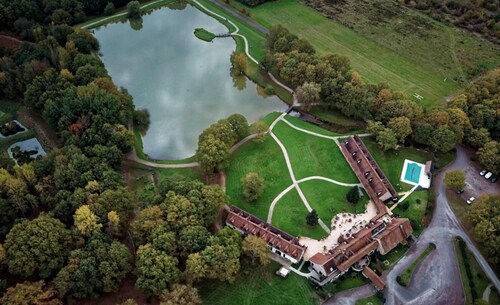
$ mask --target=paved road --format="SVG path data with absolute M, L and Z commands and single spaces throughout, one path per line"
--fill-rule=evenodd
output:
M 459 235 L 467 244 L 493 285 L 498 289 L 500 285 L 498 278 L 471 240 L 452 211 L 447 200 L 443 180 L 445 171 L 466 167 L 470 162 L 463 147 L 457 146 L 457 159 L 435 178 L 436 200 L 436 206 L 432 220 L 428 228 L 424 231 L 415 244 L 399 262 L 386 274 L 382 276 L 386 281 L 388 287 L 383 291 L 387 300 L 386 304 L 441 304 L 451 305 L 464 303 L 464 296 L 455 252 L 452 239 Z M 413 263 L 431 242 L 435 244 L 437 248 L 416 269 L 408 289 L 396 283 L 396 277 Z M 355 299 L 344 299 L 341 303 L 336 296 L 324 303 L 329 305 L 338 304 L 355 304 Z M 367 289 L 363 286 L 350 292 L 356 294 L 358 290 Z
M 262 26 L 256 23 L 237 13 L 231 9 L 224 5 L 214 0 L 207 0 L 209 1 L 216 6 L 223 10 L 227 13 L 235 17 L 242 22 L 250 26 L 260 32 L 267 35 L 269 32 L 269 30 Z

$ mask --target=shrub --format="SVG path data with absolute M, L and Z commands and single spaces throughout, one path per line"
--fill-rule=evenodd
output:
M 414 231 L 418 230 L 420 229 L 420 225 L 417 221 L 412 219 L 411 221 L 410 219 L 411 226 Z
M 249 172 L 245 177 L 243 177 L 241 181 L 243 186 L 243 195 L 247 201 L 252 202 L 256 201 L 262 194 L 265 186 L 265 182 L 257 173 L 253 172 Z
M 312 226 L 319 224 L 318 223 L 318 219 L 319 219 L 316 211 L 314 209 L 307 215 L 306 219 L 307 223 L 308 224 Z
M 114 13 L 115 7 L 113 3 L 111 2 L 109 2 L 104 9 L 103 13 L 108 16 L 112 15 Z
M 346 196 L 347 201 L 354 204 L 358 202 L 360 198 L 358 186 L 354 186 L 354 187 L 350 189 Z
M 268 95 L 273 95 L 275 94 L 275 90 L 273 86 L 269 85 L 268 85 L 264 88 L 264 92 Z
M 128 3 L 127 6 L 128 17 L 133 18 L 139 18 L 141 15 L 141 9 L 139 1 L 132 1 Z
M 407 201 L 400 203 L 398 207 L 401 211 L 406 211 L 409 207 L 409 202 Z

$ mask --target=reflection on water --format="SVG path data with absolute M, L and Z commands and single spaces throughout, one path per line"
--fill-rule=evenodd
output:
M 227 32 L 227 28 L 215 20 L 189 5 L 181 11 L 182 5 L 177 5 L 175 11 L 165 7 L 142 17 L 142 30 L 136 31 L 124 23 L 111 24 L 97 29 L 94 34 L 101 44 L 102 58 L 110 74 L 117 85 L 125 87 L 133 97 L 137 108 L 145 108 L 149 110 L 151 123 L 147 134 L 143 137 L 144 149 L 149 156 L 156 159 L 180 159 L 194 155 L 199 134 L 212 123 L 233 113 L 241 113 L 252 122 L 272 111 L 285 109 L 285 105 L 275 96 L 264 98 L 258 94 L 255 84 L 245 79 L 233 78 L 230 74 L 230 55 L 236 47 L 234 40 L 230 38 L 215 39 L 211 44 L 196 38 L 193 33 L 194 29 L 200 27 L 215 33 Z

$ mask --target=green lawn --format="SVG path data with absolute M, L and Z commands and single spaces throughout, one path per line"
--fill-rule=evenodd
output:
M 383 302 L 376 296 L 371 296 L 369 297 L 357 300 L 355 304 L 356 305 L 383 305 Z
M 304 236 L 319 240 L 327 236 L 327 233 L 322 229 L 320 225 L 310 226 L 306 223 L 306 219 L 308 212 L 306 208 L 295 189 L 291 189 L 276 205 L 273 213 L 272 224 L 288 233 L 297 237 Z
M 409 208 L 405 211 L 401 210 L 399 205 L 392 211 L 402 217 L 417 221 L 421 227 L 419 229 L 414 231 L 413 235 L 419 236 L 421 233 L 424 227 L 422 223 L 422 220 L 425 214 L 426 209 L 429 195 L 429 190 L 418 190 L 420 191 L 415 191 L 408 197 L 404 201 L 409 202 Z M 419 199 L 421 203 L 417 203 L 417 199 Z
M 272 131 L 285 146 L 289 155 L 296 179 L 299 179 L 315 175 L 322 176 L 342 182 L 349 183 L 358 183 L 357 179 L 341 152 L 333 140 L 313 136 L 294 129 L 283 122 L 279 122 Z
M 198 38 L 205 41 L 210 42 L 215 38 L 215 34 L 206 30 L 202 28 L 196 28 L 194 32 L 194 35 Z
M 428 246 L 416 260 L 404 271 L 397 277 L 397 281 L 399 284 L 407 287 L 409 284 L 411 280 L 413 273 L 419 264 L 435 249 L 435 245 L 433 244 L 429 244 Z
M 248 142 L 237 150 L 230 158 L 229 165 L 226 171 L 226 188 L 227 193 L 230 197 L 231 203 L 265 220 L 271 203 L 278 194 L 292 184 L 285 161 L 280 148 L 270 136 L 267 136 L 264 142 L 260 143 L 252 141 Z M 261 197 L 255 203 L 250 203 L 245 200 L 242 195 L 243 189 L 242 190 L 241 179 L 249 172 L 256 172 L 265 180 L 265 188 Z
M 256 304 L 269 305 L 315 305 L 319 303 L 318 297 L 314 291 L 312 286 L 306 279 L 295 274 L 291 273 L 284 279 L 274 274 L 281 267 L 275 262 L 266 267 L 256 268 L 252 266 L 243 266 L 236 281 L 231 284 L 215 281 L 205 282 L 198 287 L 204 305 L 252 305 Z
M 465 305 L 473 304 L 474 299 L 481 298 L 484 291 L 490 283 L 489 279 L 486 276 L 475 258 L 461 239 L 454 239 L 454 246 L 460 271 L 463 288 L 464 288 L 465 300 Z M 493 286 L 492 288 L 489 301 L 490 304 L 500 304 L 500 296 Z
M 329 182 L 321 180 L 311 180 L 299 184 L 302 190 L 312 208 L 316 210 L 319 216 L 327 226 L 331 226 L 332 218 L 336 215 L 343 212 L 352 213 L 364 213 L 368 199 L 367 195 L 361 197 L 360 201 L 358 203 L 354 204 L 347 202 L 346 195 L 350 188 L 333 184 Z
M 364 137 L 362 140 L 368 149 L 392 184 L 396 187 L 397 184 L 400 184 L 404 190 L 408 190 L 412 188 L 412 186 L 402 182 L 400 182 L 401 173 L 404 165 L 404 160 L 406 159 L 425 164 L 426 161 L 434 159 L 433 158 L 432 154 L 428 152 L 411 148 L 403 147 L 397 150 L 391 150 L 384 152 L 379 149 L 373 138 L 369 137 Z
M 404 92 L 409 98 L 416 92 L 425 98 L 418 102 L 427 107 L 444 103 L 444 98 L 459 89 L 460 85 L 452 79 L 456 77 L 456 70 L 462 71 L 454 68 L 457 56 L 462 59 L 461 53 L 466 52 L 467 59 L 473 62 L 473 66 L 480 64 L 495 66 L 500 62 L 500 56 L 498 50 L 493 45 L 470 34 L 465 34 L 461 31 L 438 23 L 422 15 L 427 20 L 432 24 L 436 24 L 437 30 L 429 34 L 432 39 L 433 43 L 429 43 L 429 38 L 424 37 L 409 48 L 396 48 L 399 42 L 407 37 L 402 33 L 396 38 L 388 35 L 393 29 L 381 33 L 375 37 L 371 37 L 366 33 L 360 34 L 342 25 L 338 22 L 325 17 L 320 13 L 296 0 L 283 0 L 264 3 L 254 8 L 246 8 L 250 13 L 251 19 L 268 28 L 275 24 L 283 24 L 300 37 L 308 39 L 320 54 L 328 52 L 346 56 L 350 59 L 353 70 L 358 71 L 366 82 L 371 83 L 385 82 L 396 90 Z M 233 0 L 231 5 L 239 11 L 243 5 Z M 386 36 L 397 40 L 390 44 L 382 39 Z M 355 23 L 364 12 L 360 11 L 353 19 Z M 398 19 L 391 23 L 398 24 Z M 439 47 L 436 53 L 436 42 Z M 366 31 L 370 31 L 371 27 L 367 27 Z

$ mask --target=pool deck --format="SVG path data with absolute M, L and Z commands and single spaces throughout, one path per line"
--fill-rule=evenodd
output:
M 405 159 L 404 164 L 402 171 L 400 180 L 408 184 L 413 185 L 418 185 L 422 187 L 423 188 L 427 189 L 429 188 L 431 183 L 431 179 L 430 179 L 425 171 L 425 165 L 411 160 Z M 411 180 L 407 180 L 406 177 L 406 173 L 410 164 L 414 164 L 419 166 L 420 168 L 420 176 L 418 182 L 415 182 Z

